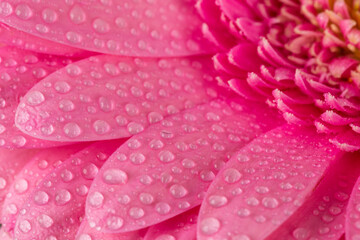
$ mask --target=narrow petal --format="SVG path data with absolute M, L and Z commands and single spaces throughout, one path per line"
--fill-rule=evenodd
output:
M 49 56 L 51 55 L 36 54 L 26 51 L 21 51 L 17 49 L 8 47 L 1 47 L 0 50 L 0 112 L 0 146 L 8 148 L 34 148 L 54 146 L 59 145 L 59 143 L 44 141 L 29 137 L 17 129 L 14 125 L 15 112 L 22 96 L 34 85 L 43 78 L 52 72 L 64 66 L 71 61 L 67 58 Z M 52 130 L 45 128 L 38 130 L 47 132 Z
M 105 233 L 98 231 L 95 229 L 90 227 L 86 219 L 86 217 L 82 222 L 80 226 L 77 234 L 75 238 L 77 240 L 130 240 L 142 240 L 148 229 L 144 229 L 136 231 L 125 233 Z
M 80 49 L 71 47 L 57 43 L 44 39 L 28 34 L 6 25 L 0 22 L 0 42 L 8 46 L 12 46 L 26 50 L 42 53 L 58 55 L 69 56 L 77 56 L 88 55 L 91 53 Z
M 212 67 L 208 58 L 201 57 L 191 58 L 161 59 L 137 59 L 103 55 L 97 57 L 93 57 L 67 66 L 51 75 L 32 88 L 21 101 L 16 114 L 16 124 L 23 132 L 37 138 L 56 141 L 87 141 L 111 139 L 127 137 L 142 131 L 150 124 L 160 121 L 167 115 L 176 113 L 186 108 L 190 108 L 200 103 L 204 103 L 218 94 L 213 89 Z
M 200 204 L 204 194 L 216 174 L 235 150 L 244 145 L 260 134 L 282 123 L 278 118 L 278 114 L 271 111 L 264 105 L 257 105 L 250 102 L 242 101 L 229 103 L 217 100 L 170 117 L 150 127 L 143 133 L 136 135 L 129 140 L 112 155 L 103 167 L 91 187 L 86 207 L 86 213 L 89 223 L 106 232 L 125 232 L 140 229 L 161 222 Z M 94 195 L 99 192 L 105 198 L 102 205 L 94 204 Z
M 181 56 L 212 52 L 211 47 L 203 37 L 201 31 L 201 20 L 194 7 L 195 0 L 186 1 L 172 0 L 132 1 L 128 0 L 68 2 L 62 1 L 51 2 L 44 0 L 35 2 L 16 0 L 9 2 L 3 2 L 0 8 L 0 21 L 20 30 L 52 41 L 87 50 L 111 54 L 133 56 Z
M 6 195 L 10 187 L 14 180 L 15 175 L 17 174 L 38 151 L 36 150 L 9 150 L 0 148 L 0 209 L 1 209 L 6 197 Z M 1 216 L 1 211 L 0 214 Z
M 196 227 L 199 208 L 197 207 L 166 221 L 158 224 L 149 228 L 144 240 L 152 240 L 157 239 L 162 240 L 196 240 Z
M 320 135 L 312 128 L 293 127 L 286 125 L 269 132 L 256 139 L 234 155 L 217 176 L 208 191 L 200 210 L 197 236 L 199 240 L 206 239 L 221 239 L 232 236 L 254 239 L 264 239 L 289 217 L 293 212 L 297 210 L 308 197 L 321 179 L 330 162 L 334 160 L 337 150 L 329 142 L 327 137 Z
M 355 151 L 360 150 L 360 143 L 359 134 L 351 130 L 345 130 L 338 134 L 337 136 L 330 140 L 333 144 L 334 144 L 340 149 L 344 151 L 350 152 L 354 152 Z
M 359 154 L 348 153 L 337 159 L 332 163 L 320 182 L 313 191 L 311 195 L 306 202 L 304 202 L 300 208 L 292 214 L 286 222 L 275 230 L 267 239 L 269 240 L 286 239 L 307 239 L 309 238 L 321 240 L 339 239 L 344 234 L 345 228 L 345 221 L 346 209 L 352 189 L 360 173 L 360 169 Z
M 89 187 L 101 166 L 117 147 L 122 144 L 123 140 L 116 140 L 112 141 L 95 143 L 81 151 L 73 155 L 49 174 L 35 187 L 21 208 L 22 213 L 18 216 L 15 227 L 14 232 L 16 239 L 33 239 L 34 236 L 38 236 L 38 239 L 46 239 L 52 237 L 58 239 L 74 239 L 84 215 L 85 209 L 85 202 Z M 101 202 L 103 198 L 100 197 L 95 200 Z
M 88 144 L 79 144 L 70 146 L 53 148 L 42 150 L 31 159 L 28 162 L 16 176 L 8 191 L 7 196 L 3 205 L 2 216 L 0 220 L 3 228 L 5 228 L 7 232 L 12 232 L 14 228 L 17 217 L 21 208 L 39 182 L 47 175 L 51 172 L 58 166 L 72 155 L 84 148 Z

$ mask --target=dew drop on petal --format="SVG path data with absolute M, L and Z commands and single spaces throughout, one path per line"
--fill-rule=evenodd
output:
M 200 224 L 200 228 L 201 232 L 205 235 L 212 235 L 219 231 L 219 230 L 221 226 L 220 222 L 217 218 L 211 217 L 210 217 L 202 220 Z

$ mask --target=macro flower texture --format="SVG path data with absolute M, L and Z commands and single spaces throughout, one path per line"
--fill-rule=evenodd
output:
M 33 240 L 286 240 L 360 240 L 360 0 L 55 0 L 0 0 L 0 239 Z

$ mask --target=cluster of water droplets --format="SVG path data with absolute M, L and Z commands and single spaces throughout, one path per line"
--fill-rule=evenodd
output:
M 143 60 L 131 58 L 121 58 L 109 56 L 90 57 L 78 63 L 72 64 L 50 76 L 30 90 L 20 103 L 16 118 L 17 126 L 30 135 L 49 140 L 84 141 L 126 137 L 141 132 L 150 124 L 158 122 L 167 116 L 195 106 L 217 96 L 217 92 L 210 87 L 212 80 L 206 68 L 207 64 L 206 60 L 201 58 L 194 58 L 190 60 L 173 59 L 169 60 L 161 59 L 155 59 Z
M 92 185 L 87 202 L 87 214 L 90 225 L 105 231 L 114 232 L 129 231 L 142 228 L 169 218 L 201 203 L 208 186 L 235 150 L 244 145 L 264 131 L 273 126 L 253 124 L 254 119 L 258 119 L 255 114 L 247 113 L 240 104 L 233 102 L 229 105 L 222 101 L 215 101 L 167 118 L 152 126 L 142 133 L 134 136 L 118 149 L 109 159 L 102 169 Z M 238 177 L 230 172 L 228 181 L 232 181 Z
M 47 1 L 42 0 L 31 3 L 24 1 L 17 0 L 15 1 L 2 1 L 0 7 L 0 21 L 35 35 L 57 42 L 90 50 L 113 54 L 139 56 L 190 55 L 209 51 L 209 46 L 203 37 L 200 29 L 201 21 L 192 6 L 196 1 L 148 0 L 122 0 L 87 2 L 63 1 L 56 3 L 56 7 Z

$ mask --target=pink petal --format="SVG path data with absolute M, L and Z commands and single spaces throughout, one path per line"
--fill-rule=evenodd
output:
M 63 147 L 51 148 L 41 151 L 32 158 L 28 162 L 16 176 L 9 190 L 3 206 L 1 221 L 2 227 L 6 229 L 7 232 L 12 232 L 15 226 L 16 219 L 22 206 L 29 197 L 33 190 L 42 179 L 51 172 L 64 161 L 68 159 L 73 154 L 86 147 L 86 144 L 80 144 L 78 145 L 74 145 Z
M 51 236 L 61 239 L 73 239 L 84 216 L 85 209 L 84 207 L 87 193 L 89 188 L 99 169 L 116 148 L 122 144 L 123 140 L 115 140 L 113 141 L 96 143 L 75 154 L 68 159 L 45 177 L 32 191 L 28 198 L 23 205 L 21 209 L 22 213 L 18 217 L 14 231 L 16 239 L 33 239 L 34 236 L 38 236 L 38 239 L 45 239 Z M 101 201 L 101 197 L 97 200 Z
M 16 174 L 21 171 L 21 170 L 27 163 L 39 150 L 9 150 L 0 148 L 0 210 L 4 202 L 9 189 L 14 180 Z M 1 211 L 0 214 L 1 216 Z
M 347 152 L 351 152 L 355 151 L 360 150 L 360 143 L 359 134 L 351 130 L 346 130 L 348 131 L 343 131 L 337 135 L 337 136 L 330 140 L 333 144 L 334 144 L 340 149 Z
M 258 56 L 257 51 L 257 46 L 256 44 L 248 43 L 240 43 L 229 51 L 229 62 L 243 70 L 250 71 L 248 72 L 254 71 L 258 71 L 260 67 L 260 66 L 263 62 L 261 58 Z
M 218 3 L 221 9 L 231 20 L 235 20 L 240 17 L 246 17 L 244 18 L 254 19 L 257 17 L 250 6 L 247 5 L 246 1 L 228 0 L 218 0 Z
M 170 117 L 157 124 L 150 127 L 143 133 L 134 136 L 114 153 L 105 164 L 92 185 L 86 205 L 86 214 L 89 222 L 105 232 L 125 232 L 140 229 L 161 222 L 200 204 L 207 188 L 214 177 L 234 151 L 250 141 L 261 133 L 281 123 L 276 113 L 272 112 L 264 105 L 257 105 L 247 101 L 240 101 L 227 104 L 223 101 L 217 100 Z M 105 198 L 102 205 L 93 204 L 95 194 L 100 194 Z
M 343 235 L 345 228 L 345 222 L 346 208 L 352 188 L 360 173 L 360 169 L 359 154 L 346 154 L 331 164 L 320 183 L 316 187 L 307 201 L 295 212 L 290 216 L 288 220 L 269 236 L 266 240 L 289 239 L 309 239 L 328 240 L 332 239 L 337 240 Z
M 312 128 L 299 128 L 286 125 L 269 132 L 256 139 L 236 153 L 220 172 L 208 190 L 200 210 L 198 228 L 198 239 L 224 239 L 228 236 L 247 237 L 251 239 L 264 239 L 276 229 L 281 224 L 288 219 L 289 215 L 296 211 L 311 194 L 314 188 L 321 179 L 330 162 L 334 160 L 337 150 L 328 141 L 328 137 L 319 134 Z
M 149 228 L 144 240 L 175 240 L 173 239 L 180 240 L 196 240 L 196 227 L 199 208 L 197 207 L 166 221 L 158 224 Z
M 6 44 L 4 45 L 13 46 L 19 48 L 36 52 L 44 53 L 49 54 L 69 56 L 75 56 L 88 55 L 91 53 L 79 49 L 60 44 L 31 35 L 13 28 L 2 23 L 0 23 L 0 42 Z
M 37 54 L 8 47 L 0 47 L 0 56 L 1 60 L 0 65 L 0 115 L 2 116 L 0 119 L 0 146 L 8 148 L 18 148 L 22 147 L 27 148 L 34 148 L 54 146 L 59 145 L 59 143 L 49 142 L 36 139 L 25 135 L 14 126 L 15 111 L 19 102 L 21 97 L 35 84 L 50 73 L 68 64 L 71 60 L 67 58 L 57 57 L 47 55 Z M 41 131 L 46 131 L 51 129 L 42 128 L 37 130 Z
M 90 227 L 85 217 L 80 226 L 77 234 L 75 238 L 77 240 L 130 240 L 142 240 L 147 231 L 147 229 L 142 229 L 142 230 L 125 233 L 105 233 L 98 231 L 95 229 Z
M 103 55 L 97 57 L 93 57 L 67 66 L 51 75 L 33 87 L 21 101 L 17 111 L 16 120 L 17 127 L 31 136 L 46 140 L 71 142 L 76 141 L 87 141 L 111 139 L 127 137 L 142 131 L 150 124 L 160 121 L 166 116 L 207 101 L 212 98 L 217 96 L 217 92 L 211 87 L 215 84 L 211 76 L 213 72 L 211 63 L 208 58 L 201 57 L 191 58 L 161 59 L 138 59 Z M 40 131 L 44 129 L 50 131 Z
M 360 237 L 360 233 L 359 226 L 358 228 L 360 217 L 359 210 L 360 204 L 359 206 L 360 192 L 360 179 L 359 177 L 353 188 L 349 202 L 346 212 L 346 222 L 345 226 L 346 234 L 346 239 L 349 240 L 355 240 L 359 238 Z M 359 156 L 357 153 L 357 158 L 359 158 Z
M 201 21 L 194 8 L 195 0 L 184 1 L 174 0 L 157 0 L 149 1 L 145 0 L 135 1 L 125 0 L 72 2 L 59 1 L 53 2 L 43 0 L 35 2 L 16 0 L 9 2 L 3 2 L 1 6 L 0 21 L 20 30 L 52 41 L 78 48 L 99 52 L 119 55 L 136 56 L 180 56 L 212 52 L 211 47 L 203 37 L 201 31 Z

